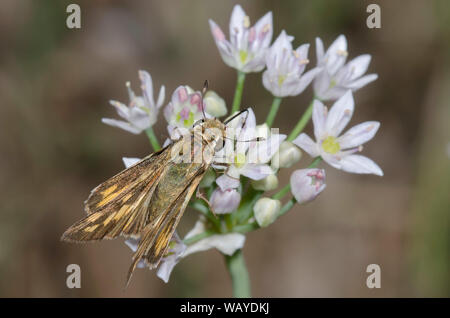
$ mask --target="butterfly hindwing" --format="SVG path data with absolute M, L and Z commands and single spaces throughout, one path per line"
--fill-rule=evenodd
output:
M 149 268 L 153 268 L 157 267 L 161 259 L 167 251 L 169 243 L 180 220 L 192 196 L 205 173 L 207 166 L 203 165 L 189 180 L 189 184 L 181 185 L 176 189 L 176 197 L 165 209 L 163 213 L 156 218 L 144 228 L 141 234 L 138 248 L 133 256 L 133 262 L 129 269 L 127 281 L 129 281 L 134 270 L 141 259 L 143 259 Z

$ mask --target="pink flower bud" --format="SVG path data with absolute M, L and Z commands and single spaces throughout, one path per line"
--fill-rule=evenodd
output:
M 229 213 L 234 211 L 238 208 L 241 198 L 240 193 L 234 189 L 228 189 L 224 191 L 220 190 L 221 189 L 216 189 L 213 193 L 210 199 L 210 203 L 214 212 L 214 213 L 221 214 Z
M 325 171 L 322 169 L 315 169 L 304 169 L 296 170 L 291 176 L 290 181 L 292 194 L 293 194 L 298 203 L 305 203 L 314 200 L 317 195 L 324 190 L 326 186 L 325 181 Z

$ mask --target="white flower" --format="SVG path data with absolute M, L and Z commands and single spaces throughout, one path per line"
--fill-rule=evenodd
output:
M 241 200 L 241 194 L 234 189 L 227 189 L 222 191 L 219 187 L 212 194 L 210 200 L 211 207 L 214 213 L 218 214 L 222 214 L 229 213 L 235 211 L 238 207 Z
M 138 134 L 154 125 L 156 121 L 159 109 L 163 104 L 165 96 L 165 87 L 161 85 L 161 87 L 156 104 L 153 95 L 153 87 L 151 75 L 145 71 L 139 71 L 139 75 L 141 82 L 142 96 L 136 96 L 132 90 L 129 82 L 125 83 L 128 89 L 130 102 L 128 106 L 116 101 L 110 101 L 111 105 L 115 107 L 119 116 L 125 119 L 125 121 L 107 118 L 102 118 L 103 123 L 123 129 L 134 134 Z
M 340 136 L 342 131 L 346 127 L 352 116 L 354 108 L 354 101 L 351 91 L 350 90 L 334 103 L 329 112 L 325 106 L 318 100 L 314 101 L 312 118 L 314 126 L 315 143 L 306 133 L 300 134 L 293 142 L 313 157 L 321 156 L 326 162 L 335 168 L 352 173 L 383 175 L 381 168 L 369 158 L 359 155 L 353 154 L 362 150 L 362 145 L 373 138 L 379 127 L 380 123 L 375 121 L 365 122 L 355 126 Z
M 325 54 L 323 43 L 320 38 L 316 38 L 316 51 L 318 64 L 323 70 L 315 77 L 314 84 L 314 91 L 317 97 L 322 100 L 335 100 L 342 96 L 348 89 L 355 91 L 378 78 L 378 74 L 371 74 L 364 76 L 363 75 L 367 70 L 371 60 L 371 55 L 367 54 L 361 55 L 357 57 L 345 64 L 348 55 L 347 48 L 347 42 L 344 35 L 340 35 L 328 49 Z
M 281 168 L 289 168 L 300 160 L 302 154 L 299 148 L 292 143 L 288 141 L 283 141 L 280 146 L 278 151 L 273 157 L 271 163 L 271 167 L 275 170 Z
M 210 90 L 205 93 L 204 98 L 204 102 L 206 107 L 205 110 L 207 113 L 215 117 L 221 117 L 225 115 L 226 115 L 227 111 L 226 104 L 223 98 L 221 98 L 218 94 L 213 91 Z
M 266 51 L 270 44 L 273 32 L 272 19 L 272 14 L 270 11 L 260 19 L 254 26 L 250 27 L 250 20 L 240 5 L 235 5 L 232 12 L 229 27 L 230 41 L 227 41 L 224 34 L 219 26 L 214 21 L 209 20 L 211 31 L 219 51 L 224 62 L 229 66 L 246 73 L 251 72 L 260 72 L 265 66 L 264 58 Z
M 199 241 L 193 244 L 188 246 L 183 256 L 184 257 L 191 254 L 196 252 L 203 251 L 213 248 L 217 249 L 222 253 L 230 256 L 234 254 L 234 252 L 240 249 L 244 246 L 245 240 L 245 235 L 238 233 L 229 233 L 225 234 L 218 234 L 210 236 Z M 206 228 L 204 223 L 202 220 L 198 220 L 195 225 L 193 229 L 185 236 L 184 240 L 188 239 L 198 234 L 205 232 Z
M 240 129 L 242 123 L 238 120 L 231 121 L 228 125 L 227 130 L 227 137 L 229 132 L 233 132 L 237 141 L 235 145 L 232 137 L 228 137 L 225 142 L 223 149 L 216 153 L 216 162 L 225 162 L 230 164 L 225 174 L 216 179 L 216 182 L 222 190 L 238 187 L 240 183 L 239 179 L 241 174 L 253 180 L 260 180 L 274 173 L 268 164 L 271 159 L 278 150 L 280 145 L 286 137 L 286 135 L 278 134 L 270 134 L 267 126 L 261 126 L 257 127 L 254 113 L 250 108 L 244 129 Z M 257 137 L 263 137 L 264 140 L 247 142 L 253 140 Z M 219 165 L 214 167 L 221 168 Z
M 255 218 L 259 226 L 264 227 L 269 225 L 274 222 L 281 208 L 281 203 L 279 200 L 275 200 L 270 198 L 260 198 L 255 204 L 253 208 Z
M 304 44 L 293 50 L 291 43 L 294 37 L 287 35 L 284 29 L 268 51 L 265 58 L 267 69 L 263 74 L 263 86 L 275 96 L 280 97 L 293 96 L 300 95 L 311 82 L 314 78 L 322 69 L 318 67 L 313 69 L 304 74 L 303 73 L 307 64 L 309 63 L 308 54 L 309 44 Z
M 325 181 L 325 170 L 319 169 L 313 168 L 315 169 L 302 169 L 294 171 L 290 179 L 291 191 L 298 203 L 305 203 L 314 199 L 318 194 L 324 190 L 326 186 Z
M 195 122 L 203 117 L 203 109 L 205 105 L 200 92 L 195 92 L 188 86 L 179 86 L 172 95 L 171 100 L 164 110 L 164 116 L 168 123 L 168 130 L 171 135 L 176 127 L 183 129 L 190 129 Z M 208 118 L 211 117 L 206 114 Z

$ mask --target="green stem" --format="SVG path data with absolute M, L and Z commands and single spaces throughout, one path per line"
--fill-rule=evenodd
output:
M 271 108 L 266 120 L 266 124 L 267 124 L 269 128 L 271 127 L 279 109 L 282 99 L 281 97 L 274 97 L 273 104 L 272 102 Z
M 233 232 L 236 232 L 244 234 L 250 232 L 259 228 L 259 226 L 255 220 L 254 222 L 241 225 L 237 225 L 233 228 Z
M 235 93 L 232 106 L 231 115 L 238 111 L 239 111 L 240 107 L 243 89 L 244 85 L 245 77 L 246 74 L 244 72 L 238 71 L 237 76 L 237 81 Z
M 161 147 L 155 134 L 152 128 L 152 127 L 149 128 L 145 130 L 145 131 L 154 150 L 155 151 L 157 151 L 161 149 Z
M 287 139 L 287 141 L 293 141 L 302 131 L 311 118 L 313 109 L 314 99 L 313 99 L 306 110 L 293 130 L 290 134 Z
M 290 190 L 290 184 L 285 185 L 280 191 L 273 195 L 272 199 L 278 200 L 282 199 Z
M 201 201 L 195 201 L 189 205 L 193 208 L 204 215 L 215 227 L 218 230 L 220 230 L 220 220 L 212 214 L 208 207 L 204 205 Z
M 295 204 L 297 202 L 295 198 L 292 198 L 284 205 L 283 206 L 278 213 L 277 218 L 283 215 L 291 209 Z
M 233 296 L 237 298 L 247 298 L 251 297 L 250 283 L 248 271 L 246 267 L 245 261 L 243 257 L 242 250 L 238 250 L 231 256 L 225 255 L 225 259 L 227 267 L 231 277 L 232 281 Z

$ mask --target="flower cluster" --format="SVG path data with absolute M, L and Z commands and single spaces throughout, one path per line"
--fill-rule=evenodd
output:
M 257 105 L 241 114 L 231 113 L 226 126 L 227 137 L 223 139 L 223 146 L 215 152 L 213 162 L 197 190 L 203 194 L 191 199 L 190 207 L 200 212 L 198 220 L 194 227 L 182 240 L 177 233 L 172 239 L 167 255 L 162 259 L 157 275 L 167 283 L 173 267 L 182 259 L 195 252 L 215 248 L 228 257 L 237 257 L 245 242 L 245 233 L 260 228 L 269 226 L 296 204 L 302 204 L 313 200 L 326 188 L 325 169 L 316 167 L 322 160 L 332 167 L 350 173 L 383 175 L 381 168 L 372 160 L 359 154 L 363 149 L 362 145 L 374 137 L 380 125 L 377 121 L 368 121 L 355 126 L 344 132 L 355 110 L 353 92 L 378 78 L 376 74 L 365 75 L 371 59 L 370 54 L 361 55 L 346 63 L 348 55 L 346 38 L 341 34 L 325 52 L 321 38 L 316 39 L 316 66 L 309 67 L 309 44 L 301 44 L 294 50 L 292 44 L 294 37 L 289 35 L 283 30 L 272 44 L 273 26 L 271 11 L 265 15 L 252 26 L 249 18 L 240 6 L 236 4 L 231 15 L 228 40 L 220 27 L 213 20 L 209 21 L 211 32 L 224 63 L 233 68 L 240 74 L 233 103 L 233 111 L 239 110 L 245 73 L 262 71 L 262 84 L 274 98 L 265 123 L 257 124 L 254 111 L 265 109 L 263 105 Z M 184 85 L 175 89 L 163 112 L 170 138 L 166 141 L 166 145 L 183 136 L 202 119 L 222 117 L 228 113 L 224 99 L 215 92 L 209 90 L 205 95 Z M 153 98 L 153 80 L 147 72 L 139 71 L 143 96 L 136 96 L 129 87 L 130 102 L 128 106 L 115 101 L 111 103 L 125 121 L 103 119 L 104 123 L 118 127 L 135 134 L 146 131 L 155 150 L 159 150 L 159 143 L 152 129 L 164 101 L 165 91 L 162 85 L 156 104 Z M 315 98 L 299 117 L 298 123 L 287 136 L 272 127 L 282 99 L 301 94 L 312 83 Z M 313 158 L 309 166 L 292 171 L 289 183 L 279 189 L 278 171 L 297 165 L 302 156 L 302 150 Z M 302 131 L 312 117 L 314 140 Z M 135 251 L 140 237 L 125 241 Z M 135 158 L 124 158 L 124 163 L 128 167 L 140 160 Z M 290 192 L 292 197 L 284 205 L 282 201 Z M 329 109 L 323 103 L 330 100 L 334 102 Z M 269 191 L 278 190 L 275 194 L 269 196 Z

